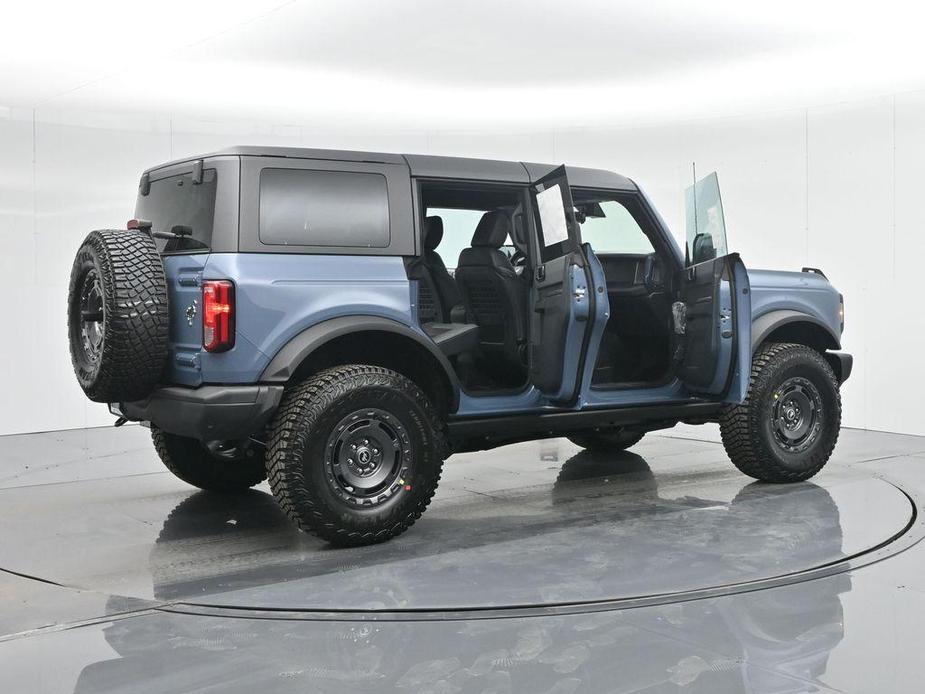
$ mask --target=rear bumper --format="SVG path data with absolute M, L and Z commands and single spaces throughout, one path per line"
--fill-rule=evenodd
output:
M 237 386 L 201 386 L 197 388 L 165 387 L 154 391 L 148 398 L 139 401 L 120 403 L 119 408 L 124 418 L 135 421 L 147 421 L 170 433 L 206 441 L 221 441 L 245 438 L 259 431 L 269 420 L 278 406 L 283 393 L 283 385 L 241 385 Z
M 849 377 L 851 373 L 853 365 L 853 356 L 847 353 L 835 352 L 826 352 L 824 356 L 832 368 L 840 384 L 844 383 Z

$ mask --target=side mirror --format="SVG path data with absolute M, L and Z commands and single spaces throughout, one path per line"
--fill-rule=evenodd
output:
M 692 254 L 691 263 L 694 265 L 714 259 L 718 257 L 713 242 L 713 238 L 711 234 L 707 233 L 698 233 L 694 238 L 692 245 Z

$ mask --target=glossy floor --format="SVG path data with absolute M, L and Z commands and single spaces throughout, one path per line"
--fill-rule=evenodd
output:
M 925 548 L 916 503 L 925 492 L 925 438 L 845 430 L 833 461 L 812 483 L 780 487 L 751 484 L 733 469 L 710 428 L 685 428 L 649 436 L 630 452 L 604 456 L 581 451 L 564 439 L 451 457 L 435 502 L 421 521 L 398 540 L 373 548 L 334 550 L 291 529 L 264 488 L 232 500 L 194 491 L 162 470 L 142 429 L 126 427 L 0 438 L 0 686 L 2 692 L 374 691 L 451 692 L 823 691 L 920 692 L 925 604 Z

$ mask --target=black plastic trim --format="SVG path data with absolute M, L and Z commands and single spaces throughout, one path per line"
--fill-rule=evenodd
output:
M 840 385 L 844 383 L 850 376 L 853 368 L 853 356 L 849 354 L 840 352 L 825 352 L 824 356 L 834 371 Z
M 818 275 L 826 279 L 828 279 L 824 273 L 820 268 L 808 267 L 802 267 L 801 272 L 808 273 L 813 273 Z
M 459 384 L 452 366 L 447 358 L 433 341 L 402 323 L 385 317 L 366 315 L 353 315 L 334 318 L 315 324 L 297 335 L 284 346 L 273 358 L 261 374 L 260 381 L 264 383 L 275 383 L 284 384 L 291 378 L 300 364 L 314 351 L 330 341 L 343 335 L 365 331 L 384 331 L 404 336 L 424 347 L 440 365 L 449 380 L 453 395 L 450 411 L 454 411 L 458 408 L 459 394 Z
M 159 428 L 170 433 L 206 441 L 235 440 L 245 438 L 257 432 L 267 423 L 279 404 L 283 393 L 283 385 L 207 385 L 196 388 L 174 387 L 159 388 L 144 400 L 121 403 L 120 408 L 124 417 L 130 420 L 151 422 Z
M 753 320 L 752 327 L 752 349 L 753 355 L 757 349 L 774 330 L 788 324 L 799 322 L 806 322 L 823 329 L 832 341 L 831 347 L 838 350 L 841 346 L 839 337 L 833 333 L 832 329 L 819 319 L 805 312 L 787 309 L 782 309 L 769 312 Z
M 656 428 L 667 422 L 675 422 L 689 419 L 706 420 L 718 414 L 723 404 L 713 401 L 696 400 L 677 403 L 600 409 L 573 410 L 540 414 L 526 414 L 507 416 L 479 417 L 451 417 L 448 421 L 448 429 L 451 442 L 455 451 L 487 449 L 515 442 L 562 436 L 568 433 L 596 428 L 605 428 L 621 426 L 637 426 L 645 430 Z

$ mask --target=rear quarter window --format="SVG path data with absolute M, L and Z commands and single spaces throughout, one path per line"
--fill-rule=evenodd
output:
M 334 247 L 387 248 L 390 242 L 388 189 L 385 176 L 374 173 L 266 168 L 260 172 L 258 233 L 260 242 L 267 245 L 325 246 Z

